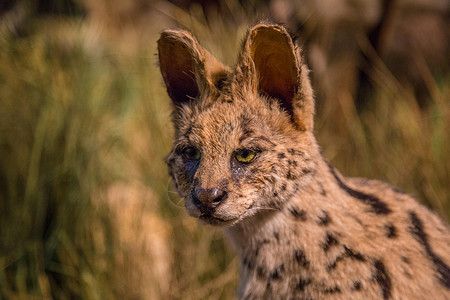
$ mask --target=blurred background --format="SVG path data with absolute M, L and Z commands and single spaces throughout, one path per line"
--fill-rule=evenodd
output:
M 234 65 L 242 37 L 248 26 L 261 19 L 271 19 L 287 24 L 296 35 L 309 65 L 317 104 L 316 133 L 326 158 L 344 174 L 385 180 L 412 194 L 448 221 L 450 216 L 450 2 L 446 0 L 253 0 L 249 1 L 131 0 L 18 0 L 0 2 L 0 299 L 234 299 L 238 276 L 238 262 L 219 229 L 202 226 L 185 213 L 182 201 L 172 188 L 164 162 L 173 138 L 170 105 L 157 64 L 156 41 L 162 29 L 176 26 L 191 29 L 207 49 L 228 65 Z

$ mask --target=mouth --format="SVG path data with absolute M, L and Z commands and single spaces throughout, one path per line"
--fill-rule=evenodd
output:
M 215 217 L 210 214 L 206 213 L 202 213 L 198 218 L 202 221 L 211 225 L 220 226 L 224 226 L 233 223 L 236 219 L 225 220 L 220 218 Z

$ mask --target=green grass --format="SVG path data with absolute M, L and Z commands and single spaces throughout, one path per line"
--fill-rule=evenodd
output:
M 51 293 L 57 298 L 71 294 L 89 298 L 102 293 L 100 288 L 102 277 L 95 276 L 99 270 L 95 262 L 97 258 L 91 234 L 91 219 L 95 218 L 91 197 L 93 190 L 108 184 L 121 175 L 113 170 L 120 168 L 120 159 L 115 158 L 121 155 L 120 125 L 124 117 L 123 107 L 129 105 L 126 93 L 130 88 L 125 86 L 124 75 L 105 59 L 91 59 L 78 47 L 64 49 L 43 35 L 37 34 L 24 39 L 2 40 L 0 76 L 1 85 L 0 94 L 2 101 L 0 128 L 1 174 L 1 244 L 0 271 L 1 293 L 7 298 L 23 295 L 30 296 L 47 296 Z
M 122 51 L 118 44 L 98 42 L 89 46 L 83 40 L 83 21 L 57 21 L 51 26 L 58 26 L 73 39 L 56 37 L 45 21 L 33 20 L 31 25 L 33 32 L 21 38 L 2 36 L 0 40 L 0 298 L 11 299 L 71 298 L 88 299 L 167 299 L 233 298 L 236 289 L 238 262 L 219 230 L 201 226 L 185 213 L 182 201 L 171 188 L 164 161 L 171 145 L 170 103 L 163 86 L 155 58 L 158 29 L 151 28 L 147 31 L 149 44 L 137 45 L 133 51 Z M 384 179 L 415 195 L 445 218 L 450 217 L 449 164 L 450 135 L 449 78 L 436 78 L 428 106 L 423 110 L 418 108 L 410 87 L 401 85 L 388 74 L 377 74 L 389 80 L 375 80 L 378 84 L 374 102 L 358 115 L 351 96 L 341 96 L 334 102 L 317 99 L 320 104 L 316 120 L 316 131 L 325 156 L 346 175 Z M 235 16 L 235 23 L 216 17 L 207 24 L 201 12 L 188 14 L 178 10 L 173 17 L 194 31 L 205 46 L 225 62 L 232 64 L 236 58 L 240 40 L 251 18 L 241 15 Z M 130 212 L 132 221 L 121 217 Z

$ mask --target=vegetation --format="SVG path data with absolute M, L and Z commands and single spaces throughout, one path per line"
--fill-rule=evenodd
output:
M 185 213 L 182 200 L 173 192 L 163 159 L 171 147 L 170 106 L 155 59 L 156 43 L 160 29 L 172 26 L 174 20 L 193 31 L 207 48 L 226 63 L 233 65 L 244 30 L 255 19 L 250 12 L 233 15 L 233 20 L 223 17 L 207 18 L 202 11 L 194 8 L 189 13 L 171 6 L 166 20 L 147 28 L 145 42 L 133 44 L 132 49 L 123 46 L 123 40 L 116 36 L 104 40 L 82 16 L 62 19 L 30 18 L 24 34 L 0 34 L 0 299 L 167 299 L 233 298 L 236 290 L 238 262 L 219 229 L 201 226 Z M 450 74 L 431 76 L 427 106 L 419 106 L 411 84 L 400 83 L 383 65 L 371 76 L 376 88 L 371 102 L 358 112 L 351 93 L 321 84 L 327 78 L 317 78 L 312 71 L 317 94 L 318 110 L 316 120 L 316 131 L 325 156 L 344 174 L 385 180 L 414 195 L 448 220 L 450 216 L 450 115 Z M 332 93 L 339 95 L 331 101 L 320 96 Z M 227 5 L 240 5 L 229 0 Z

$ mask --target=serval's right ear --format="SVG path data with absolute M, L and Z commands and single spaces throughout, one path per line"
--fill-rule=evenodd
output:
M 218 91 L 217 84 L 229 74 L 229 69 L 221 63 L 199 44 L 196 38 L 190 32 L 179 29 L 171 29 L 162 31 L 158 44 L 159 62 L 162 75 L 166 85 L 168 94 L 176 106 L 189 102 L 197 98 L 201 95 L 210 94 Z

